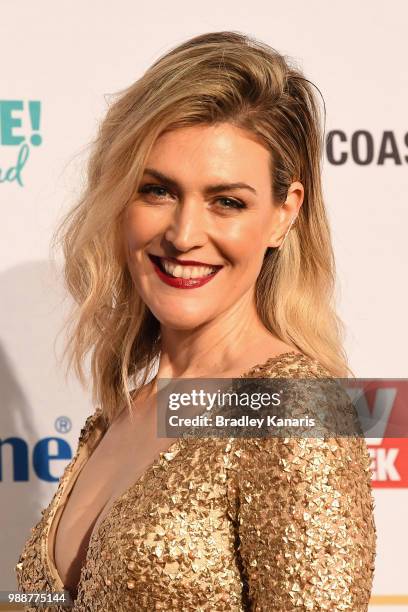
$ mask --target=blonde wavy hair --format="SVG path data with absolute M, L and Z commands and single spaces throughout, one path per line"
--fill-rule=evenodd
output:
M 256 135 L 261 143 L 270 149 L 272 196 L 276 202 L 284 203 L 290 183 L 297 179 L 304 185 L 304 202 L 281 250 L 269 248 L 256 284 L 256 302 L 259 315 L 266 328 L 307 355 L 318 360 L 334 376 L 346 378 L 350 372 L 343 347 L 344 326 L 335 310 L 335 266 L 329 226 L 322 193 L 321 164 L 324 137 L 322 133 L 320 112 L 311 83 L 290 60 L 266 44 L 237 31 L 221 31 L 197 36 L 163 54 L 132 86 L 118 93 L 100 126 L 89 157 L 86 184 L 79 200 L 57 228 L 52 240 L 53 248 L 61 245 L 64 257 L 64 281 L 75 303 L 65 325 L 69 328 L 63 358 L 68 354 L 68 371 L 73 365 L 81 383 L 86 383 L 82 364 L 90 350 L 94 402 L 100 404 L 107 419 L 111 422 L 123 407 L 132 405 L 131 380 L 136 394 L 146 382 L 160 353 L 160 324 L 138 295 L 128 269 L 121 237 L 123 213 L 137 191 L 149 153 L 157 138 L 165 131 L 198 124 L 230 123 Z

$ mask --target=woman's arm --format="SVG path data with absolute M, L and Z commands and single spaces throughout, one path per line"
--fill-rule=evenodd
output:
M 358 612 L 367 610 L 370 597 L 374 570 L 376 531 L 373 515 L 373 503 L 368 452 L 364 438 L 277 438 L 267 437 L 237 441 L 239 460 L 234 492 L 237 504 L 238 553 L 240 558 L 249 609 L 264 612 L 300 610 L 350 610 Z

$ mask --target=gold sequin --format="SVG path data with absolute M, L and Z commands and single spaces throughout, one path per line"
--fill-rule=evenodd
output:
M 97 538 L 91 539 L 85 564 L 82 570 L 73 612 L 165 610 L 169 612 L 259 611 L 272 612 L 315 610 L 364 612 L 368 609 L 374 571 L 376 531 L 373 515 L 370 462 L 364 438 L 274 438 L 193 438 L 177 440 L 113 506 L 101 524 Z M 76 454 L 65 470 L 54 496 L 27 541 L 15 567 L 20 591 L 62 590 L 63 586 L 47 552 L 47 534 L 62 495 L 75 472 L 78 452 L 85 444 L 92 452 L 102 435 L 102 412 L 99 407 L 86 421 L 79 438 Z M 330 376 L 316 360 L 291 352 L 253 367 L 244 377 L 318 378 Z M 43 610 L 62 612 L 67 608 L 52 606 Z M 35 612 L 36 608 L 25 607 L 26 611 Z

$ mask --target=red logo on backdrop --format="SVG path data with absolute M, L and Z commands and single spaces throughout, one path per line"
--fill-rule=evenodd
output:
M 371 459 L 371 466 L 373 473 L 372 484 L 374 488 L 408 488 L 408 379 L 358 379 L 354 381 L 347 379 L 347 391 L 357 409 L 363 429 Z

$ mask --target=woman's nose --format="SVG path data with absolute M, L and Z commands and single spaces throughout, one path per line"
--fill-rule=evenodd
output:
M 181 203 L 175 208 L 167 228 L 164 235 L 166 240 L 171 243 L 177 250 L 186 251 L 198 246 L 202 246 L 207 241 L 207 234 L 205 214 L 205 204 L 195 199 L 191 199 Z

